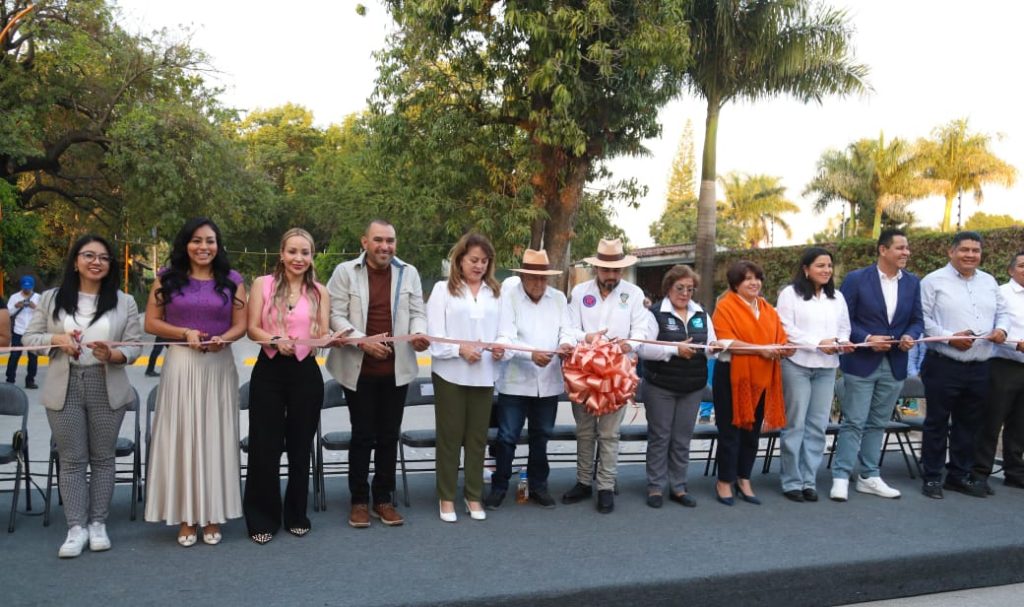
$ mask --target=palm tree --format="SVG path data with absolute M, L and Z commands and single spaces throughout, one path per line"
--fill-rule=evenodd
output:
M 787 237 L 792 237 L 792 232 L 787 222 L 782 218 L 782 214 L 799 212 L 799 206 L 785 198 L 785 187 L 781 185 L 780 178 L 766 175 L 754 175 L 750 176 L 732 172 L 720 178 L 725 194 L 725 213 L 730 223 L 739 227 L 742 231 L 743 244 L 750 248 L 756 248 L 763 243 L 769 244 L 773 227 L 777 226 L 784 231 Z
M 877 139 L 862 139 L 850 144 L 844 151 L 828 150 L 818 160 L 818 173 L 804 189 L 804 194 L 817 194 L 813 210 L 823 212 L 831 202 L 842 201 L 849 205 L 852 218 L 871 218 L 871 237 L 878 238 L 884 216 L 891 220 L 905 220 L 910 217 L 905 208 L 910 202 L 934 193 L 937 182 L 924 176 L 925 157 L 921 148 L 899 138 L 886 142 L 883 132 Z
M 805 102 L 820 101 L 824 95 L 862 92 L 866 90 L 867 66 L 853 63 L 848 45 L 851 32 L 845 11 L 825 8 L 812 12 L 810 0 L 694 0 L 688 4 L 684 15 L 689 31 L 693 62 L 687 74 L 686 87 L 706 101 L 707 109 L 698 208 L 698 225 L 696 251 L 699 272 L 708 279 L 701 282 L 699 300 L 712 302 L 714 266 L 716 211 L 716 146 L 719 115 L 724 104 L 736 99 L 760 100 L 788 93 Z
M 812 209 L 817 213 L 824 213 L 832 202 L 840 202 L 849 206 L 849 216 L 839 228 L 840 235 L 858 235 L 863 226 L 870 226 L 869 222 L 860 222 L 865 213 L 873 214 L 872 202 L 874 198 L 870 187 L 871 179 L 871 167 L 860 162 L 861 156 L 852 154 L 848 148 L 844 150 L 826 150 L 817 163 L 817 173 L 805 187 L 802 196 L 816 195 Z M 849 230 L 845 229 L 847 221 L 850 226 Z
M 884 133 L 880 133 L 878 140 L 863 139 L 851 144 L 850 151 L 855 163 L 870 167 L 870 187 L 873 197 L 874 215 L 871 237 L 877 239 L 880 234 L 883 213 L 900 215 L 907 204 L 914 200 L 927 197 L 935 191 L 936 183 L 924 176 L 925 158 L 919 146 L 915 146 L 900 138 L 894 138 L 889 143 L 885 142 Z
M 968 119 L 957 119 L 933 131 L 933 140 L 923 142 L 929 165 L 927 174 L 940 183 L 940 191 L 946 200 L 941 228 L 945 233 L 951 230 L 951 214 L 954 198 L 959 199 L 963 192 L 972 192 L 975 200 L 980 204 L 984 197 L 982 186 L 991 183 L 1008 187 L 1014 184 L 1016 176 L 1015 168 L 997 157 L 987 148 L 991 139 L 988 135 L 968 132 Z

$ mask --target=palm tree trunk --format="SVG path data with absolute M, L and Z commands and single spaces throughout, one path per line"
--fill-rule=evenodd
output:
M 883 207 L 883 202 L 880 197 L 876 202 L 875 206 L 874 219 L 872 233 L 872 238 L 876 240 L 879 238 L 881 229 L 881 219 Z
M 946 194 L 944 214 L 941 226 L 941 232 L 949 232 L 951 225 L 951 214 L 954 197 L 952 194 Z
M 701 277 L 697 295 L 697 300 L 710 311 L 714 308 L 714 290 L 716 223 L 716 150 L 717 130 L 720 108 L 718 99 L 708 98 L 705 133 L 702 157 L 701 178 L 698 202 L 697 225 L 697 236 L 695 250 L 697 270 Z

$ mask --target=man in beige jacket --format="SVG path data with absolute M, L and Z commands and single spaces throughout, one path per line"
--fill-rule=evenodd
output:
M 418 374 L 416 352 L 427 349 L 426 322 L 420 278 L 417 269 L 395 257 L 397 240 L 394 226 L 385 220 L 375 219 L 368 224 L 361 241 L 364 252 L 357 258 L 337 265 L 327 286 L 331 299 L 331 329 L 337 331 L 352 330 L 348 337 L 355 338 L 386 333 L 393 336 L 423 335 L 408 342 L 344 345 L 331 351 L 327 360 L 327 370 L 344 388 L 352 429 L 348 479 L 351 496 L 350 526 L 357 528 L 370 527 L 371 515 L 390 527 L 400 525 L 405 521 L 394 507 L 396 453 L 408 385 Z M 371 451 L 375 453 L 371 511 L 369 473 Z

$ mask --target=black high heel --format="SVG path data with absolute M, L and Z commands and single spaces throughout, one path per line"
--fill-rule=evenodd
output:
M 760 499 L 754 495 L 749 495 L 744 493 L 740 488 L 738 482 L 735 485 L 736 492 L 740 497 L 744 501 L 756 505 L 761 505 L 762 503 Z
M 735 502 L 734 497 L 722 497 L 719 492 L 717 483 L 716 482 L 714 489 L 716 500 L 720 503 L 727 506 L 733 506 Z

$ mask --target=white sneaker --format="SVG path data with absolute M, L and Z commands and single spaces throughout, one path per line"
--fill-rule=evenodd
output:
M 77 525 L 70 528 L 65 541 L 60 548 L 58 555 L 61 558 L 73 558 L 79 556 L 89 540 L 89 533 L 82 527 Z
M 106 531 L 104 523 L 94 522 L 88 526 L 89 545 L 90 551 L 104 551 L 111 549 L 111 543 Z
M 901 496 L 900 491 L 889 486 L 879 477 L 864 478 L 858 476 L 856 484 L 856 489 L 858 492 L 875 495 L 880 497 L 893 499 Z
M 830 499 L 834 501 L 845 502 L 848 498 L 848 492 L 849 480 L 847 479 L 834 478 L 830 493 Z

